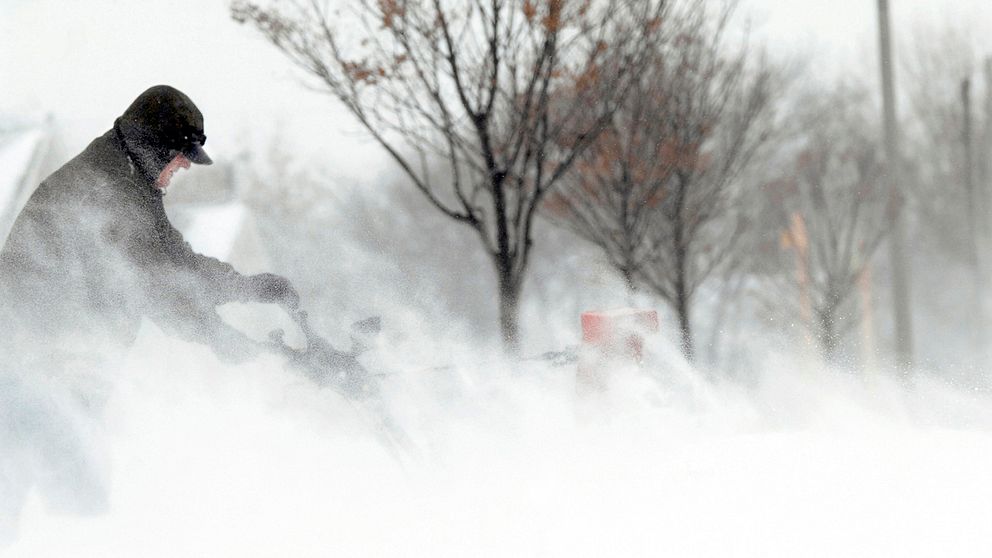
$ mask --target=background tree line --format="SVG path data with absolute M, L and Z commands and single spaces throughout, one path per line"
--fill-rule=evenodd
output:
M 521 294 L 535 250 L 557 225 L 593 245 L 626 287 L 615 303 L 645 296 L 667 304 L 678 330 L 677 340 L 687 358 L 699 360 L 699 321 L 710 329 L 704 345 L 717 344 L 730 307 L 748 308 L 732 321 L 798 324 L 784 332 L 811 343 L 830 361 L 851 357 L 859 347 L 868 360 L 892 350 L 891 325 L 873 309 L 892 295 L 878 278 L 889 271 L 878 255 L 890 232 L 880 105 L 876 85 L 852 73 L 807 87 L 793 64 L 775 61 L 747 34 L 735 2 L 693 0 L 361 0 L 339 5 L 313 0 L 235 1 L 233 19 L 254 27 L 306 75 L 312 87 L 331 93 L 384 149 L 434 213 L 470 232 L 492 267 L 497 302 L 499 330 L 508 351 L 518 350 Z M 943 279 L 965 277 L 962 288 L 924 286 L 913 302 L 925 308 L 934 298 L 955 300 L 973 322 L 975 348 L 983 346 L 986 253 L 992 242 L 989 158 L 992 151 L 992 68 L 969 43 L 931 32 L 913 48 L 901 48 L 899 94 L 904 142 L 899 161 L 901 204 L 909 228 L 913 264 L 945 265 Z M 942 273 L 923 274 L 939 285 Z

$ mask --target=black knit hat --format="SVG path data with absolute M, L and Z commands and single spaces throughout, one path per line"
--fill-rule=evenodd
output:
M 206 138 L 203 128 L 203 115 L 188 96 L 173 87 L 165 85 L 159 85 L 150 88 L 138 96 L 119 119 L 120 127 L 128 143 L 142 151 L 150 151 L 156 165 L 162 166 L 174 157 L 175 153 L 182 153 L 192 162 L 198 164 L 211 164 L 212 160 L 203 149 Z

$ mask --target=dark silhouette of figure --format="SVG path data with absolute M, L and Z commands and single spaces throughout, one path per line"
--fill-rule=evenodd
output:
M 79 512 L 101 511 L 107 502 L 100 446 L 82 432 L 79 417 L 98 413 L 106 387 L 82 385 L 73 379 L 74 374 L 111 368 L 135 339 L 143 316 L 155 321 L 165 332 L 196 342 L 209 344 L 220 357 L 237 361 L 253 357 L 259 346 L 221 320 L 215 307 L 233 301 L 277 302 L 292 310 L 298 307 L 298 296 L 287 280 L 272 274 L 245 276 L 226 263 L 195 253 L 167 218 L 162 199 L 173 173 L 192 164 L 208 164 L 202 114 L 186 95 L 169 86 L 155 86 L 142 93 L 114 123 L 113 127 L 41 183 L 18 216 L 0 254 L 0 542 L 16 528 L 16 521 L 30 486 L 39 486 L 53 508 Z
M 142 316 L 150 318 L 166 331 L 192 341 L 210 344 L 221 356 L 237 359 L 249 356 L 252 343 L 221 321 L 214 308 L 232 301 L 278 302 L 295 309 L 299 298 L 287 280 L 272 274 L 245 276 L 226 263 L 195 253 L 166 217 L 162 198 L 172 176 L 178 169 L 212 162 L 203 149 L 205 138 L 201 113 L 187 96 L 170 86 L 155 86 L 141 94 L 107 132 L 93 141 L 86 149 L 42 182 L 17 218 L 0 255 L 0 287 L 5 323 L 1 328 L 14 353 L 57 351 L 108 343 L 128 346 L 135 338 Z

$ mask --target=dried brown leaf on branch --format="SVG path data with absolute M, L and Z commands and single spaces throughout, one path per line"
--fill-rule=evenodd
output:
M 645 21 L 663 21 L 669 9 L 668 0 L 503 0 L 488 2 L 457 0 L 354 0 L 342 17 L 330 14 L 321 0 L 286 0 L 273 7 L 254 2 L 237 2 L 232 8 L 232 18 L 255 27 L 312 80 L 311 84 L 332 94 L 388 153 L 410 181 L 440 213 L 471 228 L 494 263 L 497 277 L 501 332 L 510 349 L 517 343 L 516 308 L 535 240 L 534 221 L 540 204 L 602 133 L 648 63 L 648 55 L 667 39 L 664 26 L 643 25 Z

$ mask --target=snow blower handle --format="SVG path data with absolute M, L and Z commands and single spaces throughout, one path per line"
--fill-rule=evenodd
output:
M 291 309 L 286 306 L 285 310 L 293 322 L 301 331 L 305 339 L 306 345 L 302 350 L 293 349 L 285 342 L 285 331 L 281 328 L 271 331 L 268 336 L 270 343 L 269 347 L 274 347 L 278 353 L 288 356 L 299 358 L 300 356 L 309 352 L 313 344 L 313 339 L 314 333 L 309 323 L 306 311 L 299 309 Z
M 316 346 L 321 346 L 326 344 L 322 339 L 313 329 L 309 321 L 308 314 L 305 310 L 298 309 L 290 313 L 290 316 L 303 334 L 306 342 L 306 347 L 304 352 L 308 352 Z

